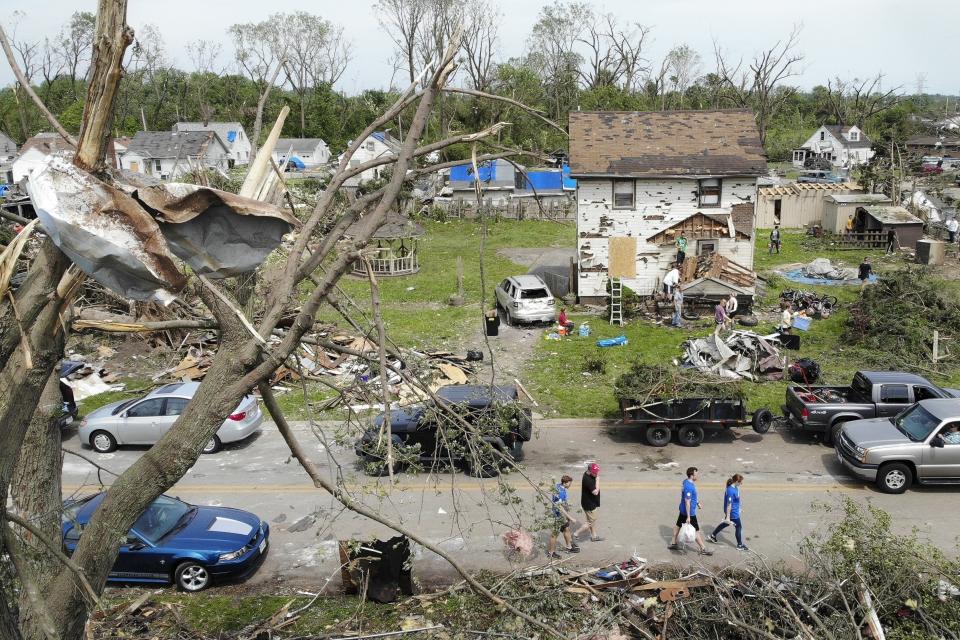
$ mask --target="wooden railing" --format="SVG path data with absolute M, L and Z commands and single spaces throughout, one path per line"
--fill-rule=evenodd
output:
M 866 232 L 843 234 L 834 234 L 826 235 L 824 238 L 840 249 L 848 249 L 885 247 L 887 243 L 887 231 L 868 231 Z
M 368 259 L 375 275 L 381 275 L 385 276 L 410 274 L 419 271 L 419 266 L 417 254 L 415 253 L 410 255 L 401 257 L 372 257 Z M 356 260 L 353 266 L 353 274 L 367 276 L 366 262 L 363 260 Z

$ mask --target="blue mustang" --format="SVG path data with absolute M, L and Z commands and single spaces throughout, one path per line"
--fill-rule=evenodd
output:
M 232 508 L 191 505 L 163 494 L 153 502 L 134 524 L 130 530 L 109 576 L 108 581 L 146 583 L 175 583 L 183 590 L 193 592 L 203 590 L 214 579 L 236 579 L 248 576 L 258 568 L 266 554 L 269 535 L 269 525 L 252 513 Z M 62 529 L 64 544 L 70 554 L 74 551 L 84 528 L 106 494 L 99 493 L 92 496 L 65 502 Z

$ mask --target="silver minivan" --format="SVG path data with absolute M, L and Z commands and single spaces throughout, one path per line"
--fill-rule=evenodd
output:
M 551 322 L 555 321 L 556 302 L 546 283 L 539 276 L 527 274 L 505 278 L 495 289 L 497 309 L 507 324 L 522 322 L 528 323 L 537 322 Z
M 184 382 L 165 385 L 140 398 L 112 403 L 99 408 L 89 414 L 80 422 L 79 431 L 81 442 L 88 444 L 99 453 L 110 453 L 120 445 L 151 445 L 156 443 L 172 426 L 196 392 L 200 382 Z M 219 450 L 223 443 L 236 442 L 247 438 L 260 429 L 263 418 L 256 396 L 247 395 L 203 449 L 203 453 L 213 453 Z

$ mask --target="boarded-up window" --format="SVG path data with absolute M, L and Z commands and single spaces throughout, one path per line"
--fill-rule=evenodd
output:
M 614 237 L 609 239 L 609 273 L 610 277 L 632 278 L 636 276 L 636 237 Z
M 613 180 L 613 201 L 615 209 L 633 209 L 635 198 L 635 182 L 632 180 Z
M 716 207 L 720 206 L 721 198 L 721 179 L 705 179 L 699 181 L 699 206 L 704 207 Z

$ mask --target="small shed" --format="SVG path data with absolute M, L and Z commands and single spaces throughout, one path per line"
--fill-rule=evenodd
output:
M 360 259 L 354 262 L 352 271 L 354 275 L 367 276 L 367 261 L 376 276 L 395 276 L 412 274 L 419 271 L 418 239 L 427 233 L 423 226 L 398 212 L 388 212 L 385 221 L 373 235 L 364 253 L 365 259 Z M 352 237 L 358 228 L 361 221 L 359 220 L 346 229 L 345 236 Z
M 899 206 L 868 205 L 857 208 L 855 218 L 855 229 L 862 233 L 881 232 L 885 235 L 891 228 L 896 230 L 899 246 L 916 250 L 917 241 L 923 237 L 923 221 L 909 212 L 906 208 Z
M 888 205 L 892 202 L 890 198 L 883 194 L 849 193 L 845 194 L 832 194 L 827 196 L 824 207 L 822 227 L 827 233 L 843 234 L 846 230 L 846 221 L 850 215 L 855 215 L 858 207 L 881 205 Z

